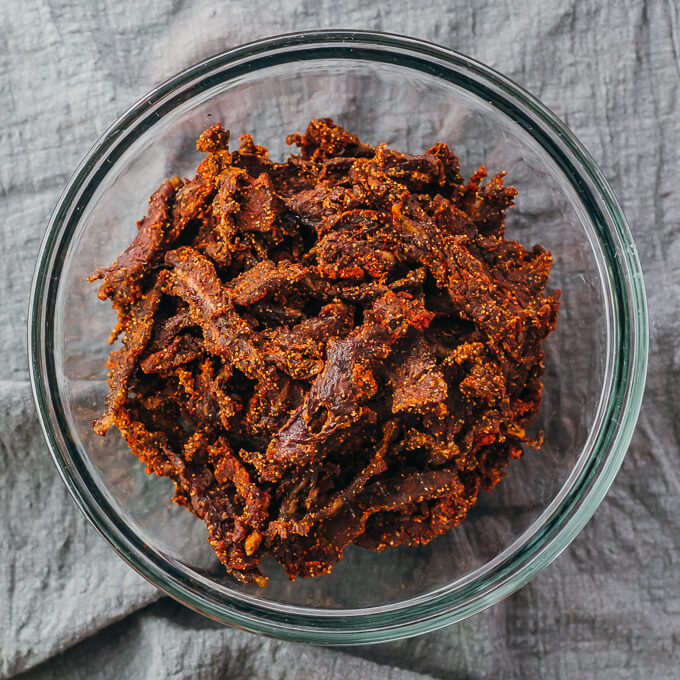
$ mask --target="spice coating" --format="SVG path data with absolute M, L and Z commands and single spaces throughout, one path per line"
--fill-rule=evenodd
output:
M 265 553 L 275 557 L 291 578 L 329 573 L 350 542 L 372 550 L 426 543 L 461 521 L 479 495 L 499 482 L 510 459 L 521 456 L 524 444 L 537 449 L 543 436 L 528 437 L 525 431 L 539 409 L 545 356 L 540 345 L 556 325 L 560 291 L 545 293 L 553 258 L 541 245 L 529 250 L 505 237 L 505 213 L 518 193 L 498 174 L 489 179 L 483 166 L 465 183 L 457 159 L 445 143 L 437 143 L 422 155 L 403 154 L 380 144 L 372 148 L 327 118 L 311 121 L 304 135 L 292 134 L 286 140 L 300 149 L 281 164 L 269 159 L 267 150 L 245 134 L 237 151 L 229 151 L 229 132 L 216 124 L 201 134 L 196 148 L 205 154 L 193 179 L 168 178 L 152 196 L 134 240 L 111 266 L 98 269 L 89 280 L 101 280 L 98 297 L 111 300 L 119 319 L 109 341 L 123 335 L 121 346 L 109 356 L 109 393 L 103 415 L 93 425 L 99 435 L 115 425 L 148 472 L 170 478 L 177 488 L 173 499 L 206 523 L 209 543 L 228 572 L 243 583 L 267 584 L 258 564 Z

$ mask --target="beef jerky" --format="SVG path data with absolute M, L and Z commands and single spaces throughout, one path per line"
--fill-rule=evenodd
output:
M 109 392 L 103 416 L 93 424 L 100 435 L 114 424 L 148 471 L 174 481 L 174 499 L 206 524 L 208 541 L 228 573 L 242 583 L 267 584 L 259 563 L 270 554 L 292 578 L 329 573 L 351 543 L 372 550 L 425 544 L 462 521 L 479 496 L 501 480 L 509 463 L 543 440 L 529 428 L 540 406 L 545 355 L 541 343 L 555 327 L 560 292 L 546 293 L 553 258 L 541 245 L 529 249 L 505 237 L 505 217 L 517 194 L 500 173 L 488 178 L 484 165 L 465 182 L 455 153 L 441 141 L 422 154 L 405 153 L 382 144 L 371 146 L 325 117 L 286 139 L 300 151 L 279 163 L 249 134 L 240 136 L 238 149 L 229 151 L 230 132 L 216 123 L 200 136 L 196 149 L 205 155 L 191 180 L 168 179 L 153 196 L 133 242 L 112 266 L 95 271 L 90 280 L 103 279 L 98 295 L 111 300 L 118 319 L 109 341 L 123 340 L 107 360 Z
M 363 404 L 375 394 L 377 387 L 374 370 L 389 355 L 392 345 L 411 328 L 425 328 L 433 316 L 408 295 L 389 292 L 373 304 L 362 325 L 353 330 L 347 337 L 332 344 L 328 350 L 327 359 L 323 372 L 314 380 L 304 401 L 281 430 L 274 437 L 267 450 L 267 458 L 272 464 L 264 477 L 275 481 L 283 469 L 292 465 L 307 465 L 321 454 L 321 449 L 337 432 L 347 428 L 367 414 L 367 407 Z
M 163 280 L 161 278 L 150 291 L 134 304 L 128 314 L 129 321 L 121 348 L 111 353 L 107 365 L 109 372 L 107 383 L 109 387 L 104 414 L 94 424 L 94 429 L 98 434 L 103 435 L 115 421 L 116 414 L 126 399 L 129 382 L 137 368 L 140 359 L 152 334 L 155 313 L 160 303 L 161 297 Z
M 400 412 L 411 411 L 420 411 L 437 407 L 445 402 L 448 390 L 447 384 L 443 375 L 437 364 L 434 356 L 421 334 L 408 348 L 404 356 L 400 356 L 394 371 L 393 383 L 392 410 L 395 414 Z
M 181 180 L 175 177 L 164 181 L 150 199 L 148 214 L 137 225 L 138 232 L 134 240 L 111 266 L 98 269 L 87 280 L 91 282 L 104 279 L 97 293 L 100 299 L 112 298 L 116 305 L 120 306 L 131 303 L 141 295 L 143 280 L 155 263 L 163 257 L 163 247 L 171 238 L 173 203 L 178 190 L 182 185 Z

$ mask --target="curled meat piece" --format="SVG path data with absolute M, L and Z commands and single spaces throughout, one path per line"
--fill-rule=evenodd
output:
M 432 499 L 448 496 L 459 497 L 464 488 L 457 473 L 451 469 L 401 475 L 397 478 L 389 478 L 383 481 L 373 481 L 358 497 L 355 503 L 312 529 L 305 535 L 287 534 L 285 540 L 279 539 L 271 544 L 271 550 L 275 557 L 285 563 L 289 576 L 317 576 L 328 572 L 343 556 L 344 548 L 364 533 L 368 520 L 377 513 L 388 513 Z
M 227 267 L 231 263 L 233 251 L 245 249 L 238 236 L 238 229 L 235 222 L 235 215 L 240 209 L 237 198 L 241 183 L 245 180 L 245 172 L 241 169 L 229 166 L 219 171 L 219 176 L 207 181 L 218 186 L 210 207 L 210 212 L 202 222 L 194 247 L 206 255 L 220 267 Z
M 335 516 L 361 493 L 369 480 L 387 470 L 387 456 L 390 445 L 394 440 L 398 431 L 398 426 L 395 421 L 388 421 L 384 426 L 382 439 L 376 447 L 368 463 L 353 479 L 347 487 L 335 493 L 321 506 L 308 511 L 302 518 L 296 519 L 289 517 L 289 509 L 286 504 L 282 504 L 280 518 L 269 525 L 268 534 L 271 541 L 276 535 L 285 539 L 290 532 L 304 536 L 308 534 L 313 525 L 330 519 Z
M 179 367 L 175 374 L 179 382 L 179 386 L 183 391 L 182 403 L 184 411 L 204 427 L 219 421 L 225 429 L 231 429 L 231 419 L 242 410 L 242 405 L 239 399 L 231 395 L 225 384 L 231 376 L 232 372 L 230 367 L 216 368 L 211 358 L 204 358 L 195 366 L 193 371 L 184 367 Z
M 503 178 L 507 173 L 503 172 L 496 175 L 478 190 L 470 215 L 472 221 L 481 234 L 494 234 L 501 237 L 504 235 L 505 211 L 513 205 L 514 199 L 518 191 L 513 187 L 505 186 Z
M 388 178 L 405 185 L 411 192 L 422 192 L 430 188 L 435 191 L 445 185 L 447 179 L 444 164 L 435 154 L 427 153 L 423 155 L 416 155 L 398 152 L 388 148 L 384 144 L 377 146 L 375 158 Z
M 477 489 L 474 485 L 469 491 L 462 485 L 455 493 L 443 495 L 439 498 L 407 506 L 400 511 L 374 513 L 368 519 L 363 533 L 355 539 L 356 544 L 370 550 L 379 551 L 401 545 L 423 545 L 445 532 L 463 520 L 470 508 L 477 499 Z
M 154 264 L 162 258 L 164 248 L 172 242 L 175 230 L 171 219 L 173 203 L 178 190 L 182 185 L 181 180 L 176 177 L 164 181 L 150 199 L 148 213 L 137 225 L 138 233 L 133 241 L 111 266 L 98 269 L 87 280 L 91 282 L 104 279 L 98 291 L 99 299 L 111 298 L 117 306 L 129 304 L 138 298 L 142 291 L 142 281 Z
M 195 325 L 188 307 L 182 306 L 174 311 L 174 313 L 163 319 L 157 318 L 152 338 L 148 348 L 149 354 L 164 348 L 176 338 L 179 334 Z
M 331 157 L 346 156 L 353 157 L 372 156 L 374 152 L 373 148 L 360 142 L 359 138 L 337 125 L 329 118 L 321 118 L 311 121 L 303 135 L 295 134 L 289 135 L 285 141 L 289 144 L 295 144 L 300 148 L 303 159 L 314 160 L 320 160 Z
M 203 345 L 200 339 L 190 335 L 183 334 L 174 337 L 167 345 L 144 358 L 140 363 L 141 370 L 145 373 L 172 373 L 173 370 L 185 364 L 190 363 L 200 357 L 203 351 Z
M 463 195 L 464 189 L 464 181 L 460 173 L 460 167 L 459 160 L 445 143 L 440 142 L 435 144 L 425 152 L 425 155 L 434 157 L 439 160 L 443 169 L 444 177 L 444 181 L 438 188 L 438 192 L 455 201 Z
M 208 458 L 214 463 L 214 475 L 218 484 L 225 484 L 232 483 L 235 487 L 243 507 L 241 518 L 243 522 L 254 529 L 262 529 L 268 518 L 267 512 L 270 501 L 269 493 L 259 488 L 252 480 L 249 473 L 245 466 L 233 453 L 225 437 L 221 437 L 208 450 Z M 252 541 L 250 546 L 246 550 L 246 554 L 252 554 L 253 550 Z
M 468 342 L 460 345 L 449 355 L 449 360 L 460 366 L 469 365 L 464 378 L 460 382 L 459 389 L 463 396 L 472 401 L 481 401 L 493 405 L 507 396 L 505 378 L 500 367 L 493 358 L 488 356 L 484 345 L 479 342 Z
M 264 299 L 277 293 L 284 293 L 304 278 L 306 271 L 302 265 L 285 260 L 279 262 L 275 264 L 269 260 L 263 260 L 233 280 L 230 292 L 234 303 L 241 306 L 250 306 Z
M 270 438 L 273 433 L 280 429 L 289 417 L 291 410 L 295 409 L 302 401 L 303 393 L 301 386 L 286 375 L 275 372 L 272 379 L 267 381 L 261 380 L 254 386 L 252 394 L 249 400 L 245 420 L 245 424 L 248 430 L 253 436 Z
M 167 476 L 175 482 L 177 489 L 175 497 L 206 523 L 209 541 L 220 560 L 233 576 L 245 583 L 256 582 L 264 586 L 267 580 L 256 567 L 260 556 L 253 557 L 261 541 L 258 530 L 266 518 L 270 495 L 255 486 L 243 464 L 234 456 L 225 440 L 221 437 L 213 443 L 204 431 L 197 431 L 182 449 L 173 445 L 162 432 L 150 430 L 139 418 L 139 414 L 133 409 L 122 409 L 117 416 L 117 425 L 134 454 L 147 464 L 147 470 L 161 476 Z M 242 501 L 243 509 L 240 513 L 223 489 L 231 485 L 235 491 L 234 500 Z
M 511 285 L 500 286 L 494 281 L 491 269 L 467 236 L 442 234 L 437 226 L 412 197 L 406 197 L 392 207 L 395 229 L 402 239 L 407 254 L 420 263 L 427 266 L 440 286 L 448 291 L 455 310 L 464 318 L 473 321 L 489 336 L 496 350 L 506 352 L 516 361 L 535 362 L 535 357 L 529 349 L 554 326 L 557 310 L 557 299 L 540 295 L 528 300 L 524 305 Z
M 448 387 L 442 372 L 438 367 L 434 356 L 421 335 L 407 350 L 404 357 L 399 357 L 401 361 L 396 365 L 393 381 L 392 412 L 397 413 L 404 411 L 420 411 L 433 408 L 444 403 L 448 392 Z

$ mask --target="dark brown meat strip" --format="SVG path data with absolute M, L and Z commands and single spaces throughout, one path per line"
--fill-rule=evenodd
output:
M 103 436 L 115 421 L 116 414 L 126 399 L 129 381 L 135 370 L 151 336 L 154 323 L 154 315 L 160 303 L 162 291 L 162 277 L 150 292 L 142 296 L 140 300 L 132 305 L 129 315 L 129 320 L 121 349 L 111 353 L 107 363 L 109 374 L 107 382 L 109 387 L 104 414 L 93 424 L 96 432 Z
M 133 241 L 111 266 L 100 268 L 87 279 L 91 282 L 103 279 L 97 295 L 101 299 L 112 298 L 117 305 L 129 304 L 141 295 L 142 279 L 148 274 L 149 270 L 163 256 L 163 246 L 167 245 L 168 233 L 172 228 L 172 207 L 178 190 L 182 185 L 181 179 L 175 177 L 164 181 L 149 201 L 149 209 L 147 215 L 137 223 L 138 233 Z
M 149 430 L 142 422 L 136 419 L 134 411 L 123 410 L 119 414 L 117 424 L 132 451 L 143 461 L 147 462 L 150 471 L 170 477 L 176 483 L 190 510 L 206 523 L 209 541 L 223 564 L 237 579 L 245 583 L 258 582 L 264 586 L 266 579 L 257 568 L 258 558 L 248 557 L 246 547 L 249 535 L 247 522 L 260 522 L 268 504 L 267 493 L 253 491 L 247 472 L 235 459 L 225 460 L 231 452 L 223 438 L 207 447 L 206 456 L 212 461 L 211 465 L 202 465 L 190 462 L 173 448 L 163 433 Z M 244 494 L 246 509 L 241 517 L 237 512 L 222 487 L 233 483 L 239 494 Z M 216 479 L 215 462 L 221 474 L 222 483 Z M 223 476 L 229 471 L 233 473 L 232 478 L 226 481 Z M 199 431 L 200 446 L 205 444 L 205 439 Z M 193 441 L 188 446 L 197 446 Z
M 219 484 L 233 483 L 243 505 L 243 511 L 240 519 L 246 524 L 255 529 L 262 529 L 268 518 L 268 508 L 270 501 L 270 497 L 268 493 L 260 488 L 252 481 L 249 473 L 244 465 L 233 453 L 226 439 L 222 436 L 211 448 L 208 453 L 209 457 L 213 459 L 215 467 L 214 472 L 216 480 Z
M 395 421 L 388 421 L 383 428 L 383 436 L 367 464 L 353 479 L 347 487 L 335 493 L 320 507 L 306 513 L 301 519 L 297 520 L 288 518 L 285 505 L 282 505 L 280 518 L 269 525 L 268 536 L 271 541 L 276 535 L 285 539 L 290 532 L 304 536 L 308 534 L 313 525 L 327 520 L 338 514 L 343 508 L 351 503 L 363 490 L 370 479 L 384 472 L 387 468 L 387 456 L 390 445 L 397 434 L 398 427 Z
M 553 324 L 551 320 L 547 325 L 543 319 L 553 319 L 556 312 L 556 302 L 551 298 L 540 298 L 532 302 L 531 307 L 524 307 L 515 293 L 507 287 L 501 287 L 494 281 L 489 267 L 483 258 L 476 256 L 468 237 L 463 235 L 450 236 L 443 233 L 412 198 L 408 197 L 393 206 L 394 227 L 404 242 L 407 253 L 414 259 L 428 267 L 439 284 L 448 291 L 455 309 L 465 318 L 474 321 L 489 336 L 495 348 L 506 352 L 517 361 L 526 360 L 532 363 L 536 360 L 531 354 L 526 358 L 526 351 L 536 339 L 533 328 L 550 328 Z
M 179 366 L 193 361 L 199 357 L 203 351 L 203 345 L 200 339 L 190 335 L 178 335 L 171 340 L 169 344 L 144 358 L 140 363 L 140 367 L 144 373 L 156 373 L 167 374 Z
M 246 232 L 261 232 L 270 234 L 277 243 L 280 239 L 281 235 L 277 226 L 277 220 L 283 209 L 283 202 L 274 192 L 274 188 L 271 179 L 266 173 L 262 173 L 243 190 L 240 205 L 240 209 L 236 217 L 236 221 L 240 229 Z
M 340 300 L 350 304 L 370 304 L 390 291 L 395 292 L 406 292 L 417 298 L 421 292 L 426 276 L 426 271 L 423 267 L 409 271 L 406 276 L 388 283 L 382 283 L 378 281 L 371 281 L 359 284 L 355 282 L 337 281 L 330 281 L 323 279 L 317 275 L 310 274 L 305 279 L 305 283 L 314 293 L 324 300 Z
M 404 411 L 413 411 L 420 412 L 426 409 L 430 409 L 445 402 L 448 391 L 447 383 L 441 371 L 437 366 L 434 356 L 421 335 L 409 347 L 403 357 L 399 356 L 393 380 L 392 410 L 395 414 Z
M 492 234 L 502 237 L 504 233 L 505 212 L 513 203 L 518 191 L 513 187 L 505 187 L 503 179 L 505 172 L 496 175 L 478 190 L 477 195 L 470 214 L 473 222 L 481 234 Z
M 234 279 L 230 286 L 230 295 L 234 303 L 241 306 L 250 306 L 273 294 L 285 292 L 303 279 L 306 272 L 303 265 L 284 260 L 275 264 L 269 260 L 264 260 Z

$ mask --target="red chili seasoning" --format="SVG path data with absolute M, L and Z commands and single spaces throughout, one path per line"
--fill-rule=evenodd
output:
M 192 180 L 167 179 L 153 195 L 134 240 L 111 266 L 96 271 L 89 280 L 102 280 L 98 297 L 111 300 L 119 318 L 110 342 L 123 333 L 122 345 L 108 360 L 110 390 L 103 416 L 93 426 L 101 436 L 114 424 L 149 472 L 170 478 L 176 485 L 175 499 L 207 524 L 209 542 L 228 571 L 242 582 L 267 583 L 258 566 L 264 553 L 272 555 L 292 578 L 329 572 L 351 542 L 372 550 L 426 543 L 462 520 L 480 492 L 498 483 L 510 458 L 520 457 L 523 445 L 538 447 L 542 437 L 528 438 L 524 432 L 539 408 L 543 367 L 542 341 L 555 327 L 560 292 L 544 293 L 553 259 L 540 245 L 528 250 L 504 237 L 504 215 L 517 193 L 499 174 L 488 180 L 484 166 L 465 184 L 455 155 L 441 142 L 419 156 L 367 145 L 328 119 L 319 119 L 286 140 L 301 150 L 281 164 L 269 160 L 267 151 L 244 134 L 237 151 L 229 152 L 229 132 L 216 124 L 201 134 L 196 147 L 206 155 Z

